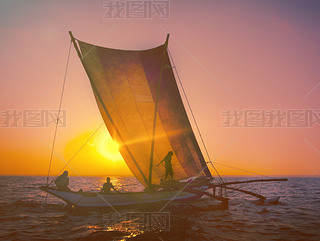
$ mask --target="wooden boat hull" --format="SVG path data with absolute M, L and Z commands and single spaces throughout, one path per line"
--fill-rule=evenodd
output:
M 40 189 L 61 199 L 67 203 L 74 206 L 83 207 L 105 207 L 128 206 L 142 204 L 153 203 L 172 200 L 175 201 L 190 201 L 195 200 L 201 198 L 202 194 L 196 194 L 183 191 L 179 190 L 167 191 L 157 191 L 153 193 L 141 192 L 114 193 L 107 194 L 90 192 L 84 192 L 62 191 L 55 188 L 42 186 Z

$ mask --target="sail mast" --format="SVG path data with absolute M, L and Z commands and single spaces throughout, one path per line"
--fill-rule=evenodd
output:
M 150 161 L 149 174 L 149 185 L 153 184 L 152 183 L 152 177 L 153 159 L 154 150 L 155 138 L 156 124 L 157 114 L 158 104 L 160 89 L 162 77 L 165 61 L 165 54 L 167 50 L 168 43 L 169 37 L 171 35 L 167 34 L 166 41 L 164 45 L 164 47 L 162 55 L 162 60 L 160 74 L 157 89 L 157 93 L 155 103 L 154 117 L 153 128 L 152 138 L 151 147 Z
M 69 31 L 69 34 L 71 38 L 71 40 L 78 55 L 82 63 L 82 56 L 76 42 L 74 37 L 71 31 Z

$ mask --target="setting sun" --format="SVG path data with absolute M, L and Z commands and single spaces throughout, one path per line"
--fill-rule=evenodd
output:
M 118 149 L 119 145 L 113 141 L 106 127 L 102 126 L 91 139 L 92 131 L 85 132 L 77 137 L 70 140 L 66 145 L 64 149 L 64 154 L 65 160 L 70 160 L 83 144 L 86 143 L 82 150 L 79 152 L 71 163 L 71 167 L 68 167 L 71 175 L 86 175 L 91 174 L 100 176 L 101 175 L 132 175 L 127 165 L 123 159 Z M 53 169 L 53 173 L 54 173 L 65 164 L 58 158 L 54 161 Z M 87 141 L 90 137 L 90 139 L 87 143 Z
M 106 159 L 109 160 L 116 162 L 116 161 L 123 160 L 123 159 L 118 149 L 119 147 L 119 145 L 115 142 L 114 142 L 110 136 L 107 136 L 100 134 L 95 138 L 95 143 L 93 144 L 96 148 L 98 153 Z

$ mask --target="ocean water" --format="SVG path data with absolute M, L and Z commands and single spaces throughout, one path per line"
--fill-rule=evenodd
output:
M 320 178 L 296 177 L 288 178 L 288 182 L 243 184 L 242 187 L 269 197 L 281 196 L 280 202 L 276 205 L 258 205 L 253 202 L 254 198 L 238 192 L 228 191 L 228 196 L 231 200 L 228 210 L 216 210 L 212 199 L 204 198 L 190 205 L 174 204 L 167 205 L 162 211 L 167 214 L 166 224 L 167 229 L 159 228 L 147 229 L 133 217 L 114 223 L 107 222 L 106 215 L 114 214 L 112 210 L 98 210 L 66 209 L 64 202 L 41 191 L 38 187 L 45 183 L 46 177 L 14 176 L 0 176 L 0 240 L 159 240 L 258 240 L 320 240 Z M 94 190 L 98 191 L 106 179 L 102 177 L 70 177 L 70 187 L 74 190 L 81 188 L 85 191 Z M 112 181 L 115 187 L 122 191 L 133 191 L 142 190 L 143 188 L 134 177 L 112 177 Z M 121 210 L 120 213 L 133 213 L 157 212 L 165 206 L 161 204 L 163 206 L 155 205 L 147 208 L 143 207 L 136 207 L 135 209 Z M 226 177 L 224 181 L 242 180 L 249 179 L 249 177 Z

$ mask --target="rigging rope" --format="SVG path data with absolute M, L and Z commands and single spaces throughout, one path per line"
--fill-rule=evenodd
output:
M 78 150 L 72 157 L 65 165 L 58 173 L 57 176 L 62 172 L 75 157 L 82 149 L 89 141 L 98 131 L 104 124 L 104 123 L 103 121 L 100 125 L 91 135 L 86 141 Z
M 220 163 L 216 162 L 213 162 L 213 163 L 223 166 L 237 170 L 244 172 L 251 173 L 249 174 L 254 174 L 260 176 L 268 178 L 272 178 L 272 176 L 269 176 L 254 172 L 249 171 L 242 169 L 234 167 Z
M 104 123 L 103 121 L 100 125 L 91 135 L 86 141 L 78 150 L 72 157 L 65 165 L 58 173 L 56 176 L 57 178 L 58 176 L 68 165 L 75 157 L 82 149 L 89 141 L 97 132 L 104 124 Z M 49 185 L 53 182 L 54 178 L 50 183 Z
M 50 160 L 49 165 L 47 178 L 46 183 L 46 185 L 48 185 L 50 172 L 51 168 L 52 161 L 55 144 L 57 132 L 59 121 L 60 116 L 61 108 L 63 97 L 65 85 L 68 68 L 69 63 L 69 59 L 71 50 L 71 46 L 72 42 L 70 41 L 69 49 L 68 53 L 67 62 L 65 70 L 63 85 L 61 94 L 60 99 L 59 107 L 58 112 L 57 120 L 55 128 L 53 142 L 51 152 Z
M 174 66 L 173 68 L 174 68 L 180 84 L 182 88 L 183 93 L 192 116 L 193 120 L 195 124 L 199 135 L 202 143 L 203 145 L 207 156 L 210 164 L 211 164 L 218 176 L 221 182 L 224 183 L 223 179 L 222 178 L 219 173 L 215 167 L 212 162 L 209 154 L 203 139 L 199 128 L 192 110 L 190 104 L 183 86 L 179 75 L 175 64 L 170 52 L 169 48 L 168 47 L 168 52 L 171 60 Z

